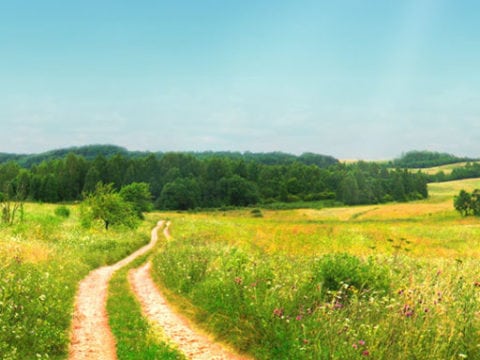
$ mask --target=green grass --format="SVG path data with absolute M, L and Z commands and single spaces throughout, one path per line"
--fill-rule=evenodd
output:
M 45 204 L 26 204 L 25 219 L 23 223 L 8 227 L 0 227 L 0 358 L 5 359 L 35 359 L 39 358 L 62 359 L 67 358 L 70 327 L 76 289 L 79 282 L 91 269 L 118 261 L 134 250 L 148 242 L 149 224 L 145 223 L 138 230 L 132 231 L 121 229 L 105 232 L 101 227 L 88 229 L 79 226 L 77 206 L 68 206 L 71 213 L 68 218 L 54 215 L 56 206 Z
M 127 274 L 130 269 L 140 266 L 146 259 L 148 254 L 136 260 L 130 265 L 125 268 L 118 271 L 112 278 L 109 285 L 109 292 L 107 306 L 107 311 L 109 315 L 109 323 L 116 340 L 118 359 L 122 360 L 153 359 L 171 360 L 185 358 L 180 352 L 173 348 L 166 342 L 161 340 L 163 337 L 161 330 L 157 328 L 146 320 L 142 315 L 139 303 L 136 300 L 130 289 L 127 278 Z
M 453 210 L 452 198 L 461 188 L 469 191 L 480 187 L 480 179 L 460 181 L 429 185 L 430 199 L 409 203 L 327 208 L 274 210 L 261 208 L 262 217 L 252 217 L 251 209 L 191 214 L 177 213 L 153 214 L 135 231 L 120 229 L 105 232 L 101 225 L 87 230 L 79 225 L 77 206 L 67 206 L 71 216 L 57 216 L 53 205 L 27 204 L 24 223 L 0 228 L 0 354 L 2 359 L 66 359 L 74 297 L 78 283 L 91 269 L 117 261 L 148 242 L 150 230 L 157 219 L 170 218 L 174 239 L 154 255 L 154 278 L 191 317 L 218 338 L 260 359 L 359 359 L 367 357 L 378 359 L 480 359 L 480 267 L 480 219 L 472 217 L 463 218 Z M 141 318 L 138 306 L 129 292 L 123 269 L 112 281 L 109 307 L 122 358 L 158 358 L 164 346 L 161 334 Z M 129 348 L 138 346 L 139 353 L 129 356 Z
M 248 210 L 223 213 L 193 214 L 166 213 L 159 216 L 171 218 L 174 240 L 155 256 L 153 266 L 155 280 L 170 291 L 173 299 L 180 297 L 184 306 L 191 304 L 185 312 L 203 327 L 225 341 L 259 359 L 362 359 L 368 357 L 376 359 L 480 359 L 480 318 L 478 314 L 480 303 L 480 220 L 476 218 L 463 218 L 453 210 L 452 197 L 462 188 L 469 190 L 479 186 L 479 179 L 430 185 L 430 199 L 412 203 L 336 208 L 287 210 L 281 211 L 262 210 L 263 218 L 253 218 Z

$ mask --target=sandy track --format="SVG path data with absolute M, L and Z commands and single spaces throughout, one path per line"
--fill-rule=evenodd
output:
M 84 360 L 88 359 L 97 360 L 101 359 L 104 360 L 116 359 L 115 341 L 108 324 L 108 319 L 106 311 L 106 307 L 108 283 L 113 273 L 131 262 L 136 258 L 144 254 L 154 247 L 158 239 L 157 231 L 165 225 L 164 221 L 159 221 L 156 227 L 152 230 L 150 243 L 141 248 L 122 260 L 113 265 L 99 268 L 90 272 L 88 276 L 80 282 L 77 294 L 73 320 L 69 354 L 69 360 Z M 168 225 L 163 234 L 168 234 Z
M 165 334 L 189 359 L 198 360 L 244 360 L 249 359 L 228 351 L 205 336 L 194 331 L 185 319 L 171 310 L 165 299 L 152 279 L 150 273 L 151 263 L 149 262 L 139 268 L 130 270 L 128 278 L 131 288 L 141 303 L 142 311 L 146 317 L 160 325 L 162 327 Z

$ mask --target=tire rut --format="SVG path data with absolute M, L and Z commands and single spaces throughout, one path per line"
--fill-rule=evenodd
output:
M 247 360 L 251 358 L 238 355 L 226 349 L 206 336 L 193 330 L 186 319 L 172 311 L 166 300 L 152 279 L 150 271 L 152 262 L 148 262 L 140 267 L 129 271 L 128 278 L 131 288 L 141 305 L 142 313 L 150 320 L 158 324 L 163 330 L 165 334 L 189 359 L 196 360 Z M 168 225 L 164 230 L 164 235 L 167 239 L 171 238 Z
M 152 229 L 150 242 L 127 257 L 113 265 L 102 267 L 92 271 L 80 282 L 76 297 L 70 340 L 69 357 L 70 360 L 113 360 L 117 359 L 115 341 L 108 323 L 108 318 L 106 310 L 106 306 L 108 287 L 108 283 L 114 272 L 128 264 L 138 257 L 144 254 L 153 248 L 158 240 L 158 230 L 164 226 L 165 221 L 159 221 L 154 229 Z

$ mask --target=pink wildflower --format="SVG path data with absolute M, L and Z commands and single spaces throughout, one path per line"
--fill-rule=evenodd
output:
M 273 315 L 278 317 L 282 317 L 283 315 L 283 309 L 279 308 L 275 308 L 273 311 Z

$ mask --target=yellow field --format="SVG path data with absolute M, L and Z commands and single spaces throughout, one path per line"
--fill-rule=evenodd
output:
M 463 167 L 468 163 L 466 162 L 462 162 L 458 163 L 450 164 L 434 167 L 428 168 L 410 169 L 413 171 L 418 171 L 418 170 L 426 174 L 433 175 L 441 171 L 442 171 L 446 174 L 450 174 L 455 168 Z M 470 162 L 473 163 L 479 163 L 477 162 Z
M 253 218 L 248 210 L 197 214 L 166 213 L 158 216 L 174 219 L 173 232 L 186 237 L 203 237 L 244 247 L 259 248 L 269 253 L 279 252 L 294 255 L 322 254 L 332 252 L 348 252 L 358 255 L 387 254 L 401 254 L 415 257 L 438 258 L 480 258 L 480 219 L 473 217 L 463 218 L 453 208 L 453 197 L 462 189 L 469 191 L 480 187 L 480 178 L 458 181 L 429 184 L 430 199 L 414 202 L 348 207 L 327 208 L 319 210 L 305 209 L 279 211 L 263 210 L 263 218 Z

